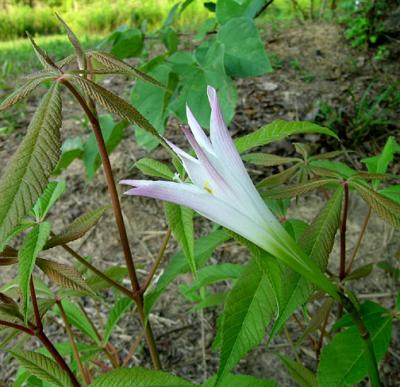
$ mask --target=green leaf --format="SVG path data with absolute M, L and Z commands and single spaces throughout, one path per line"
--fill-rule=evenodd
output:
M 174 178 L 174 174 L 168 166 L 160 161 L 148 158 L 143 158 L 136 162 L 135 165 L 140 171 L 146 175 L 154 177 L 158 177 L 167 180 L 171 180 Z
M 277 383 L 271 380 L 263 379 L 259 379 L 253 376 L 248 375 L 232 374 L 228 374 L 219 382 L 218 386 L 221 387 L 277 387 Z M 214 387 L 218 375 L 215 375 L 209 379 L 208 379 L 206 383 L 202 384 L 202 387 Z
M 88 294 L 95 295 L 94 291 L 89 287 L 85 281 L 82 276 L 74 267 L 43 259 L 39 258 L 36 261 L 37 266 L 55 283 L 60 286 L 67 289 L 71 289 Z
M 361 381 L 368 373 L 367 363 L 365 359 L 365 351 L 363 343 L 357 328 L 353 325 L 346 330 L 336 335 L 324 348 L 321 354 L 320 363 L 317 376 L 318 385 L 326 387 L 336 387 L 348 385 L 354 385 Z M 390 343 L 392 326 L 392 318 L 387 314 L 385 309 L 377 304 L 370 303 L 368 314 L 362 316 L 365 324 L 370 334 L 376 357 L 378 362 L 383 359 Z
M 359 172 L 351 168 L 345 164 L 341 162 L 328 160 L 314 160 L 309 163 L 312 170 L 317 172 L 319 175 L 318 170 L 322 170 L 321 176 L 330 171 L 334 173 L 337 177 L 346 178 L 346 179 L 358 173 Z
M 50 175 L 58 161 L 60 150 L 61 102 L 58 84 L 56 82 L 43 98 L 30 124 L 26 135 L 8 165 L 0 180 L 0 250 L 2 250 L 4 241 L 10 233 L 19 223 L 24 216 L 28 214 L 35 202 L 45 189 Z
M 127 268 L 123 266 L 117 266 L 115 265 L 104 271 L 106 275 L 115 281 L 120 282 L 125 278 L 128 274 Z M 86 281 L 91 288 L 96 291 L 113 287 L 109 283 L 102 278 L 93 273 Z
M 32 272 L 35 265 L 35 262 L 38 255 L 43 249 L 50 234 L 51 226 L 47 221 L 34 226 L 29 234 L 26 236 L 18 253 L 18 257 L 19 263 L 18 267 L 19 273 L 19 285 L 21 290 L 23 302 L 23 307 L 25 322 L 27 319 L 27 312 L 29 301 L 29 284 Z
M 385 196 L 364 185 L 354 181 L 349 182 L 350 187 L 354 188 L 360 195 L 378 215 L 384 220 L 391 225 L 396 228 L 400 228 L 400 204 L 399 204 Z
M 308 192 L 332 183 L 337 185 L 340 182 L 336 179 L 318 179 L 316 180 L 312 180 L 308 182 L 304 183 L 296 184 L 296 185 L 285 188 L 280 187 L 262 192 L 261 194 L 264 199 L 282 199 L 289 198 L 302 195 Z
M 143 48 L 143 34 L 139 29 L 135 28 L 129 28 L 125 26 L 121 26 L 110 36 L 108 40 L 112 43 L 111 54 L 119 59 L 131 58 L 140 55 Z
M 259 344 L 264 336 L 266 327 L 273 317 L 277 307 L 276 301 L 273 296 L 274 292 L 273 285 L 271 284 L 267 266 L 262 260 L 252 259 L 242 274 L 236 282 L 228 296 L 225 303 L 222 327 L 222 341 L 218 379 L 221 380 L 237 363 L 250 349 Z
M 127 297 L 123 297 L 118 300 L 113 307 L 109 312 L 107 322 L 104 329 L 103 344 L 105 345 L 108 341 L 115 327 L 118 323 L 120 319 L 121 319 L 132 304 L 133 300 Z
M 215 18 L 209 18 L 203 22 L 197 29 L 197 32 L 194 38 L 194 40 L 199 42 L 204 40 L 204 39 L 207 35 L 207 34 L 216 28 L 217 22 Z
M 369 263 L 369 264 L 364 265 L 351 272 L 351 273 L 346 276 L 344 280 L 347 281 L 358 280 L 358 279 L 367 277 L 372 272 L 374 265 L 373 263 Z
M 317 381 L 316 379 L 316 375 L 300 363 L 288 357 L 283 355 L 278 355 L 282 362 L 286 367 L 293 380 L 301 387 L 318 387 Z
M 123 121 L 115 123 L 111 115 L 107 114 L 105 115 L 100 115 L 99 119 L 101 130 L 108 154 L 110 155 L 115 148 L 116 148 L 123 138 L 124 130 L 128 125 L 127 122 Z M 86 170 L 86 174 L 88 181 L 92 180 L 97 170 L 101 164 L 101 160 L 95 134 L 91 133 L 89 136 L 87 141 L 84 146 L 82 158 L 84 162 Z
M 171 203 L 164 203 L 164 206 L 167 220 L 170 227 L 175 238 L 181 247 L 193 273 L 197 271 L 196 262 L 194 256 L 194 240 L 193 217 L 193 212 L 191 209 Z
M 273 154 L 261 153 L 249 153 L 242 156 L 242 159 L 247 162 L 257 165 L 266 166 L 276 166 L 294 162 L 300 161 L 300 159 L 292 157 L 286 157 L 278 156 Z
M 144 300 L 146 316 L 148 314 L 155 303 L 170 283 L 179 275 L 191 271 L 189 264 L 182 251 L 172 256 L 161 277 L 158 281 L 156 287 L 150 292 L 145 294 Z M 196 267 L 201 267 L 207 261 L 218 246 L 230 239 L 230 237 L 225 230 L 217 230 L 206 236 L 200 238 L 194 242 L 194 255 L 196 263 Z
M 232 81 L 226 74 L 224 64 L 224 48 L 221 43 L 214 41 L 207 41 L 197 49 L 194 56 L 190 55 L 184 55 L 180 52 L 176 53 L 169 58 L 173 71 L 179 75 L 181 87 L 178 90 L 178 94 L 174 100 L 170 103 L 169 107 L 177 116 L 182 122 L 187 122 L 186 113 L 186 104 L 190 107 L 194 115 L 202 127 L 208 128 L 210 123 L 210 110 L 206 90 L 208 85 L 215 87 L 218 91 L 218 95 L 225 122 L 229 123 L 233 117 L 237 99 L 237 92 Z
M 48 357 L 44 355 L 35 352 L 25 351 L 10 351 L 11 354 L 17 359 L 21 366 L 28 370 L 31 374 L 35 376 L 41 380 L 45 381 L 57 386 L 63 387 L 67 387 L 72 386 L 71 382 L 66 372 L 54 361 Z
M 336 233 L 340 223 L 343 193 L 343 188 L 341 185 L 313 221 L 303 236 L 300 241 L 300 245 L 308 256 L 317 263 L 320 268 L 325 270 L 331 250 L 332 250 Z M 270 341 L 281 329 L 293 312 L 307 300 L 314 290 L 312 285 L 297 273 L 292 270 L 285 268 L 283 274 L 285 280 L 286 286 L 282 287 L 282 291 L 279 297 L 280 303 L 279 314 L 274 324 L 270 334 Z
M 251 77 L 263 75 L 266 73 L 272 72 L 272 68 L 265 51 L 264 46 L 256 27 L 255 22 L 247 17 L 239 17 L 231 19 L 222 25 L 217 35 L 217 40 L 224 45 L 225 50 L 224 61 L 227 74 L 234 77 Z
M 65 299 L 62 301 L 62 305 L 67 316 L 68 320 L 71 324 L 77 328 L 82 332 L 89 338 L 93 340 L 96 344 L 100 345 L 100 340 L 95 331 L 91 323 L 86 316 L 81 310 L 80 308 L 73 303 Z M 59 310 L 57 308 L 55 313 L 59 314 Z
M 132 90 L 130 101 L 136 108 L 153 126 L 159 134 L 164 134 L 166 123 L 168 119 L 168 112 L 167 108 L 172 94 L 176 86 L 176 75 L 171 71 L 171 67 L 163 61 L 160 63 L 155 59 L 147 64 L 144 70 L 150 74 L 152 78 L 163 84 L 168 85 L 169 91 L 145 80 L 138 80 Z M 138 126 L 135 126 L 135 136 L 139 145 L 144 147 L 149 150 L 153 149 L 158 145 L 158 141 L 152 136 Z
M 337 135 L 329 129 L 306 121 L 290 121 L 276 120 L 271 123 L 264 126 L 254 132 L 237 139 L 236 139 L 235 143 L 239 153 L 243 153 L 250 149 L 270 143 L 275 141 L 279 141 L 291 135 L 296 134 L 315 133 L 324 134 L 338 139 Z
M 61 156 L 59 161 L 53 172 L 53 175 L 58 176 L 63 170 L 67 169 L 70 164 L 76 159 L 82 157 L 84 148 L 84 144 L 81 137 L 76 137 L 74 138 L 69 138 L 62 144 L 61 149 Z
M 256 185 L 258 189 L 269 188 L 278 185 L 286 183 L 292 176 L 294 176 L 299 169 L 299 164 L 297 164 L 279 173 L 275 174 L 272 175 L 265 178 Z
M 33 78 L 29 80 L 8 96 L 6 97 L 0 105 L 0 112 L 5 110 L 9 108 L 15 104 L 19 102 L 28 96 L 42 83 L 46 81 L 54 79 L 55 76 L 58 76 L 58 74 L 54 72 L 47 72 L 44 74 L 40 74 Z
M 183 379 L 171 374 L 161 371 L 147 369 L 139 367 L 134 368 L 119 368 L 102 375 L 91 383 L 90 387 L 125 387 L 133 385 L 136 387 L 148 387 L 152 386 L 157 387 L 168 387 L 189 386 L 193 386 L 193 384 Z
M 301 238 L 309 227 L 309 224 L 299 219 L 290 219 L 286 221 L 285 221 L 283 225 L 285 229 L 292 237 L 296 242 L 299 242 Z
M 41 220 L 45 219 L 48 213 L 51 208 L 64 192 L 66 187 L 65 181 L 53 181 L 49 182 L 45 190 L 39 199 L 38 199 L 33 208 L 33 212 L 36 214 L 37 218 Z
M 109 205 L 94 210 L 84 214 L 78 217 L 59 234 L 52 237 L 45 246 L 46 250 L 55 246 L 65 244 L 80 238 L 93 227 L 95 226 L 104 213 L 109 207 Z
M 379 191 L 379 193 L 388 198 L 399 204 L 400 204 L 400 185 L 393 185 L 395 186 L 391 186 Z
M 262 8 L 265 4 L 265 0 L 240 0 L 242 1 L 234 0 L 217 0 L 216 13 L 217 19 L 220 24 L 223 24 L 236 17 L 241 17 L 254 18 L 257 14 Z
M 160 141 L 160 137 L 155 129 L 151 124 L 138 110 L 121 98 L 95 83 L 79 76 L 72 75 L 68 75 L 68 79 L 76 86 L 81 89 L 84 93 L 95 101 L 108 111 L 128 121 L 129 123 L 138 125 Z

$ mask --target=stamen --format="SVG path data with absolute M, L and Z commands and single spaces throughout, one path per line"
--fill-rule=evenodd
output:
M 209 194 L 213 195 L 213 191 L 211 187 L 210 186 L 208 181 L 204 181 L 203 186 L 203 187 Z

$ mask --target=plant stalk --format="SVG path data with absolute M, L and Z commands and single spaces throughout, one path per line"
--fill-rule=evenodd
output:
M 340 261 L 339 278 L 341 282 L 346 276 L 346 238 L 347 222 L 349 202 L 349 190 L 347 182 L 344 182 L 344 196 L 343 213 L 341 225 L 340 230 Z
M 33 329 L 28 328 L 22 325 L 14 323 L 4 320 L 0 320 L 0 325 L 1 325 L 18 330 L 19 330 L 29 335 L 34 336 L 34 332 Z
M 120 239 L 124 254 L 125 260 L 127 266 L 133 292 L 140 292 L 140 286 L 138 280 L 128 239 L 118 195 L 110 162 L 98 119 L 88 105 L 85 100 L 70 82 L 65 79 L 60 80 L 71 92 L 77 100 L 85 112 L 91 124 L 95 136 L 103 166 L 108 188 L 110 195 L 115 218 L 119 233 Z M 160 369 L 161 365 L 153 333 L 149 322 L 145 322 L 143 299 L 142 294 L 135 298 L 140 318 L 144 326 L 146 340 L 148 345 L 154 368 Z

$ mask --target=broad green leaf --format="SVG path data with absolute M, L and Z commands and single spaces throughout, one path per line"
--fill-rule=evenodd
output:
M 283 363 L 286 367 L 293 380 L 301 387 L 318 387 L 317 381 L 316 379 L 316 375 L 307 368 L 300 363 L 288 357 L 283 355 L 279 355 L 279 357 Z
M 4 241 L 25 215 L 27 215 L 38 198 L 46 188 L 49 177 L 58 161 L 60 150 L 61 102 L 58 84 L 54 83 L 48 92 L 43 98 L 30 124 L 26 135 L 5 170 L 0 180 L 0 250 L 2 250 Z
M 128 276 L 128 272 L 126 267 L 122 266 L 117 266 L 115 265 L 104 271 L 106 275 L 115 281 L 120 282 L 126 277 Z M 87 283 L 92 289 L 96 291 L 113 287 L 109 283 L 102 278 L 93 273 L 90 277 L 87 278 Z
M 197 302 L 197 303 L 193 308 L 193 310 L 199 310 L 208 308 L 223 304 L 226 298 L 227 294 L 227 292 L 219 292 L 217 293 L 211 293 L 207 294 L 203 297 L 201 301 Z
M 259 35 L 254 21 L 247 17 L 240 17 L 231 19 L 222 25 L 217 35 L 217 41 L 223 44 L 225 50 L 224 61 L 227 74 L 234 77 L 251 77 L 263 75 L 268 72 L 272 72 L 272 68 L 265 51 L 264 45 Z
M 25 351 L 15 351 L 9 351 L 18 361 L 22 367 L 41 380 L 45 381 L 57 386 L 63 387 L 67 387 L 72 386 L 71 382 L 67 374 L 55 361 L 44 355 L 35 352 Z
M 379 193 L 388 198 L 399 204 L 400 204 L 400 185 L 393 185 L 395 186 L 391 186 L 379 191 Z
M 69 138 L 65 140 L 61 147 L 61 156 L 59 161 L 53 172 L 53 175 L 57 176 L 64 170 L 68 168 L 68 167 L 74 160 L 82 157 L 84 148 L 84 144 L 81 137 L 76 137 L 74 138 Z
M 89 287 L 82 276 L 74 267 L 43 259 L 39 258 L 36 261 L 37 266 L 55 283 L 60 286 L 67 289 L 71 289 L 88 294 L 95 295 L 94 291 Z
M 258 189 L 269 188 L 285 183 L 298 172 L 300 163 L 295 165 L 281 172 L 267 177 L 262 180 L 256 185 Z
M 197 271 L 196 263 L 194 255 L 194 240 L 193 217 L 193 212 L 191 209 L 171 203 L 165 203 L 164 206 L 167 220 L 170 227 L 175 238 L 181 247 L 193 273 Z
M 302 195 L 308 192 L 324 186 L 330 184 L 334 184 L 338 185 L 339 181 L 336 179 L 318 179 L 316 180 L 312 180 L 305 183 L 295 184 L 297 185 L 286 187 L 281 187 L 264 191 L 261 194 L 264 199 L 282 199 L 289 198 Z
M 224 24 L 233 18 L 240 17 L 254 18 L 264 5 L 266 0 L 240 0 L 242 1 L 234 0 L 218 0 L 216 3 L 216 13 L 217 19 L 220 24 Z
M 283 225 L 284 227 L 296 242 L 299 242 L 301 238 L 309 227 L 309 224 L 299 219 L 290 219 L 286 221 L 285 221 Z
M 325 270 L 328 261 L 329 255 L 333 247 L 336 233 L 340 223 L 343 193 L 343 187 L 339 187 L 331 198 L 320 212 L 315 218 L 301 239 L 300 244 L 307 255 L 318 264 L 321 269 Z M 287 320 L 295 310 L 305 302 L 313 292 L 313 286 L 301 276 L 292 270 L 284 268 L 283 275 L 285 279 L 286 286 L 282 287 L 282 291 L 279 297 L 280 303 L 279 315 L 274 324 L 270 334 L 270 341 L 279 332 Z
M 158 281 L 156 287 L 150 292 L 146 294 L 144 298 L 145 310 L 146 316 L 148 314 L 155 303 L 170 283 L 179 275 L 191 271 L 189 264 L 182 251 L 172 256 L 162 275 Z M 196 262 L 196 267 L 201 268 L 218 246 L 230 239 L 230 237 L 225 230 L 217 230 L 206 236 L 200 238 L 194 242 L 194 255 Z
M 59 234 L 52 237 L 48 242 L 44 248 L 48 249 L 58 245 L 65 244 L 80 238 L 93 227 L 95 226 L 101 217 L 104 213 L 110 206 L 107 205 L 94 210 L 84 214 L 78 217 Z
M 38 75 L 34 78 L 30 79 L 11 94 L 4 99 L 0 105 L 0 112 L 9 108 L 15 104 L 19 102 L 28 96 L 42 83 L 46 81 L 54 79 L 55 76 L 58 76 L 58 74 L 54 72 L 47 73 Z
M 121 141 L 124 133 L 124 129 L 128 126 L 127 122 L 123 121 L 115 123 L 111 115 L 108 114 L 104 115 L 100 115 L 99 119 L 101 130 L 108 154 L 111 154 Z M 83 151 L 82 158 L 84 162 L 88 181 L 92 180 L 97 170 L 101 164 L 101 160 L 95 134 L 91 133 L 87 141 L 84 146 Z
M 385 196 L 384 196 L 370 188 L 369 187 L 354 181 L 349 182 L 350 187 L 354 188 L 360 195 L 377 214 L 379 216 L 384 220 L 391 225 L 396 228 L 400 228 L 400 204 L 399 204 Z
M 29 301 L 29 284 L 37 256 L 43 249 L 50 234 L 51 226 L 47 221 L 34 226 L 29 234 L 26 236 L 18 253 L 18 257 L 19 285 L 21 290 L 23 302 L 23 307 L 25 322 L 27 319 L 27 312 Z
M 217 24 L 217 22 L 215 18 L 209 18 L 203 22 L 197 29 L 196 32 L 197 32 L 194 38 L 195 41 L 203 41 L 206 36 L 210 31 L 214 30 Z
M 320 363 L 317 374 L 317 381 L 320 386 L 329 387 L 338 387 L 348 385 L 354 385 L 361 381 L 368 373 L 367 362 L 365 358 L 365 350 L 359 333 L 356 327 L 353 325 L 344 331 L 336 335 L 324 348 L 321 354 Z M 378 363 L 384 356 L 390 343 L 392 326 L 392 318 L 389 316 L 384 308 L 377 304 L 369 303 L 373 305 L 374 313 L 368 310 L 369 314 L 362 317 L 370 335 Z
M 132 304 L 133 300 L 127 297 L 123 297 L 118 300 L 108 314 L 108 319 L 104 329 L 103 344 L 107 343 L 115 327 L 119 321 L 124 315 Z
M 89 338 L 93 340 L 96 344 L 100 345 L 100 340 L 98 336 L 91 323 L 86 316 L 81 310 L 80 308 L 73 303 L 65 299 L 62 301 L 62 305 L 67 316 L 68 320 L 71 324 L 77 328 L 82 332 Z M 59 313 L 58 308 L 55 313 Z
M 50 181 L 45 190 L 33 207 L 33 211 L 40 220 L 45 219 L 50 209 L 60 197 L 64 193 L 66 186 L 65 181 Z
M 143 158 L 136 162 L 135 165 L 140 171 L 146 175 L 154 177 L 158 177 L 167 180 L 171 180 L 174 178 L 174 174 L 170 168 L 165 164 L 159 161 L 153 159 L 147 158 Z
M 119 368 L 102 375 L 91 383 L 90 387 L 125 387 L 133 385 L 136 387 L 168 387 L 189 386 L 193 386 L 193 384 L 183 379 L 171 374 L 161 371 L 147 369 L 139 367 L 133 368 Z
M 168 119 L 168 114 L 167 107 L 172 94 L 176 86 L 176 75 L 171 72 L 171 67 L 164 61 L 160 63 L 156 60 L 147 64 L 143 69 L 153 78 L 159 82 L 168 86 L 169 91 L 145 80 L 138 80 L 132 90 L 130 101 L 135 107 L 153 126 L 159 134 L 164 134 L 166 123 Z M 139 126 L 135 126 L 135 134 L 138 144 L 149 150 L 153 149 L 158 145 L 158 141 Z
M 145 130 L 159 140 L 161 139 L 156 130 L 146 118 L 135 108 L 123 99 L 119 97 L 97 84 L 87 79 L 73 75 L 68 75 L 68 79 L 76 86 L 80 89 L 87 95 L 109 112 L 118 116 L 132 124 L 136 124 Z
M 266 387 L 277 387 L 277 383 L 271 380 L 263 379 L 259 379 L 253 376 L 248 375 L 232 374 L 228 374 L 219 382 L 218 386 L 223 387 Z M 209 379 L 208 379 L 206 383 L 202 384 L 202 387 L 214 387 L 218 375 L 215 375 Z
M 237 93 L 232 81 L 226 74 L 224 64 L 224 48 L 221 43 L 214 41 L 207 41 L 197 49 L 194 56 L 190 55 L 184 55 L 180 52 L 173 54 L 168 61 L 171 65 L 174 72 L 178 74 L 182 87 L 178 89 L 178 94 L 175 99 L 171 101 L 169 107 L 177 116 L 181 121 L 186 122 L 186 104 L 190 107 L 194 115 L 202 127 L 208 128 L 210 123 L 210 110 L 206 90 L 208 85 L 215 87 L 217 90 L 222 112 L 226 123 L 229 123 L 233 117 L 237 99 Z
M 247 153 L 249 154 L 242 155 L 242 159 L 247 162 L 257 165 L 266 166 L 276 166 L 294 162 L 300 161 L 300 159 L 292 157 L 286 157 L 278 156 L 273 154 L 261 153 Z
M 259 259 L 252 259 L 242 274 L 236 282 L 228 296 L 225 303 L 222 326 L 222 342 L 220 360 L 220 365 L 218 373 L 218 380 L 222 380 L 224 376 L 228 373 L 247 352 L 260 343 L 265 334 L 266 327 L 273 317 L 277 308 L 276 301 L 273 296 L 274 292 L 274 288 L 270 281 L 268 270 L 269 269 L 263 260 Z
M 139 29 L 135 28 L 129 28 L 125 26 L 121 26 L 119 29 L 112 34 L 112 43 L 111 54 L 119 59 L 131 58 L 139 55 L 143 48 L 143 34 Z
M 306 121 L 290 121 L 276 120 L 271 123 L 264 126 L 254 132 L 237 139 L 236 139 L 235 143 L 239 153 L 243 153 L 250 149 L 270 143 L 275 141 L 279 141 L 291 135 L 295 134 L 318 133 L 327 135 L 338 139 L 337 135 L 329 129 Z

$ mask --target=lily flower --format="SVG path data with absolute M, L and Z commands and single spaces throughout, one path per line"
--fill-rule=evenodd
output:
M 167 140 L 168 144 L 181 160 L 191 182 L 172 181 L 123 180 L 119 183 L 134 186 L 124 194 L 147 197 L 171 202 L 191 208 L 203 216 L 240 235 L 277 258 L 282 260 L 289 266 L 312 281 L 317 283 L 322 289 L 331 294 L 336 293 L 335 289 L 332 284 L 325 276 L 314 262 L 302 251 L 265 204 L 251 180 L 225 124 L 223 118 L 215 89 L 209 86 L 207 90 L 209 102 L 211 107 L 210 132 L 210 139 L 205 133 L 187 105 L 187 117 L 190 130 L 183 127 L 183 132 L 196 154 L 197 158 L 190 155 Z

